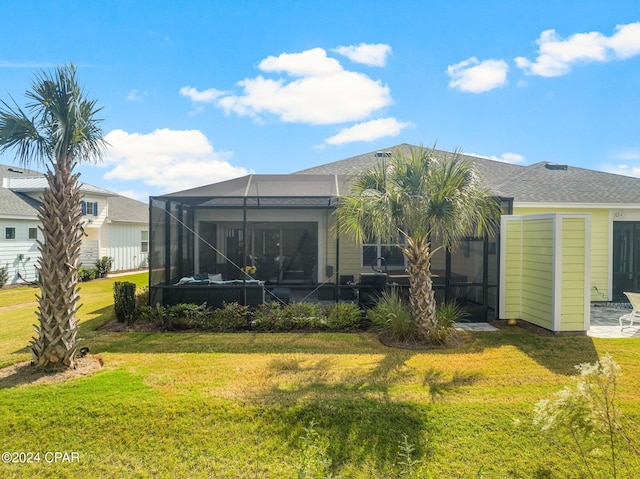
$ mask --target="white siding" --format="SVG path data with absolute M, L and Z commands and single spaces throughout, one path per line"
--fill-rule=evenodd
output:
M 37 244 L 35 240 L 30 240 L 28 234 L 30 228 L 38 228 L 39 221 L 27 220 L 0 219 L 0 267 L 7 266 L 9 275 L 8 284 L 20 283 L 34 281 L 37 279 L 37 272 L 36 267 L 39 256 Z M 15 239 L 5 240 L 5 232 L 7 227 L 11 228 L 15 228 Z M 41 234 L 38 230 L 38 238 L 42 238 Z
M 140 224 L 118 224 L 112 223 L 108 225 L 108 243 L 106 246 L 106 256 L 112 257 L 114 261 L 112 271 L 122 271 L 147 267 L 147 259 L 148 253 L 141 253 L 141 231 L 148 231 L 148 226 Z

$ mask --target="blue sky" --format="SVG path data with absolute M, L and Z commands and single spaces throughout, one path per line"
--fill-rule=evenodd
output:
M 241 1 L 26 1 L 5 3 L 0 25 L 0 98 L 25 103 L 24 95 L 38 71 L 73 61 L 87 95 L 102 105 L 103 128 L 110 146 L 103 164 L 81 167 L 84 181 L 145 201 L 148 197 L 252 173 L 287 173 L 402 143 L 432 145 L 526 165 L 545 160 L 640 177 L 640 1 L 523 1 L 503 0 L 469 1 Z M 11 164 L 14 157 L 4 154 L 0 162 Z

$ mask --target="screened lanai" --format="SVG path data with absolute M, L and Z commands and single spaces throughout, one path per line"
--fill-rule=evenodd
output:
M 256 305 L 270 299 L 272 291 L 292 290 L 309 292 L 308 299 L 356 300 L 363 282 L 375 282 L 382 275 L 386 282 L 407 289 L 406 262 L 395 245 L 381 244 L 373 239 L 362 245 L 341 236 L 333 214 L 340 195 L 349 194 L 351 177 L 331 174 L 312 175 L 251 175 L 150 199 L 150 304 L 175 304 L 179 302 L 207 302 L 213 305 L 222 301 Z M 441 250 L 433 257 L 434 287 L 439 300 L 456 298 L 468 304 L 475 320 L 491 319 L 497 310 L 498 238 L 469 238 L 457 252 Z

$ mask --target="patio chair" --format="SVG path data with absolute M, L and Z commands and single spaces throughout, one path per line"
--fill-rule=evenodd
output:
M 621 316 L 619 319 L 621 330 L 622 330 L 626 327 L 632 327 L 634 322 L 636 318 L 640 318 L 640 293 L 624 292 L 630 302 L 632 306 L 632 312 Z M 626 321 L 627 319 L 630 323 L 626 326 L 623 325 L 623 321 Z

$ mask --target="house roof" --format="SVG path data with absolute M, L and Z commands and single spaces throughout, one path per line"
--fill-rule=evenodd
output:
M 149 221 L 149 207 L 148 203 L 144 203 L 124 196 L 119 195 L 117 196 L 110 196 L 108 200 L 109 213 L 108 214 L 109 219 L 116 222 L 137 223 L 143 223 L 147 224 Z
M 32 170 L 6 165 L 0 165 L 0 217 L 14 216 L 21 217 L 36 218 L 40 202 L 25 193 L 43 191 L 47 186 L 47 182 L 42 173 Z M 109 218 L 113 221 L 148 223 L 148 204 L 118 195 L 110 191 L 83 182 L 80 188 L 82 192 L 96 195 L 109 196 Z
M 497 196 L 514 199 L 514 204 L 543 203 L 578 204 L 640 204 L 640 179 L 565 165 L 543 162 L 527 166 L 516 165 L 472 155 L 461 154 L 462 159 L 472 162 L 481 175 L 486 186 Z M 407 144 L 402 144 L 388 149 L 376 151 L 307 169 L 294 173 L 298 175 L 325 173 L 352 175 L 385 159 L 397 147 L 406 154 L 412 146 Z M 452 153 L 434 149 L 435 156 L 441 158 L 451 157 Z

